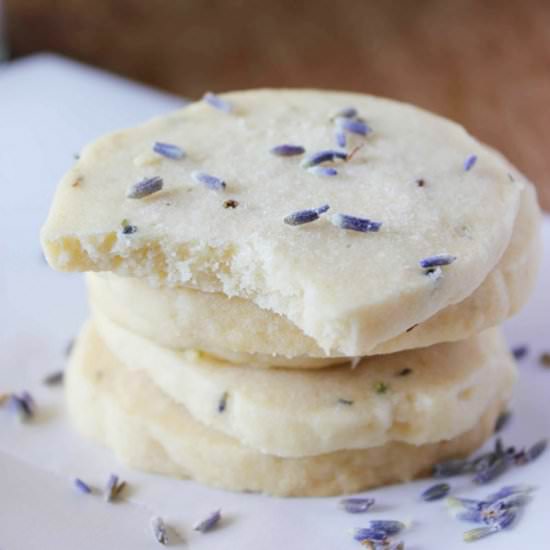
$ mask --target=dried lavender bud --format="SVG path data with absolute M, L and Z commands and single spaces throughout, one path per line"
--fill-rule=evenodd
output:
M 531 446 L 526 452 L 528 462 L 531 462 L 535 460 L 546 450 L 548 441 L 544 439 Z
M 360 513 L 364 513 L 368 511 L 375 503 L 375 499 L 371 498 L 350 497 L 342 499 L 339 504 L 342 509 L 349 513 L 355 514 Z
M 228 392 L 224 392 L 221 397 L 218 403 L 218 411 L 219 413 L 223 413 L 226 409 L 228 396 Z
M 282 144 L 272 148 L 270 151 L 273 155 L 285 157 L 301 155 L 305 153 L 305 148 L 299 145 L 286 144 Z
M 202 98 L 207 104 L 216 109 L 222 111 L 226 113 L 230 113 L 233 108 L 232 104 L 226 100 L 211 92 L 206 92 Z
M 335 139 L 337 146 L 341 148 L 345 148 L 347 144 L 347 139 L 346 135 L 344 131 L 339 130 L 335 132 Z
M 211 514 L 203 520 L 197 523 L 193 528 L 194 530 L 202 533 L 206 533 L 212 529 L 217 525 L 221 518 L 221 510 L 216 510 Z
M 515 359 L 519 361 L 526 357 L 529 353 L 529 349 L 527 345 L 521 345 L 517 346 L 512 349 L 512 353 Z
M 504 514 L 489 525 L 485 527 L 481 527 L 468 531 L 464 533 L 464 541 L 471 542 L 501 531 L 509 526 L 514 520 L 516 516 L 516 512 L 512 510 L 507 510 Z
M 155 176 L 156 177 L 146 178 L 139 182 L 132 185 L 128 190 L 127 194 L 127 198 L 134 199 L 140 199 L 146 197 L 155 193 L 159 191 L 163 188 L 163 182 L 162 178 Z
M 367 232 L 378 232 L 382 225 L 382 223 L 373 221 L 369 219 L 357 217 L 345 214 L 338 213 L 331 216 L 331 222 L 336 226 L 343 229 L 366 233 Z
M 348 160 L 348 154 L 344 152 L 335 150 L 322 150 L 309 155 L 302 160 L 301 165 L 304 168 L 308 168 L 327 162 L 338 160 Z
M 232 199 L 228 199 L 223 202 L 223 206 L 225 209 L 229 209 L 229 208 L 233 209 L 238 207 L 239 203 L 237 200 Z
M 368 527 L 377 531 L 384 531 L 387 536 L 392 536 L 397 534 L 407 527 L 403 522 L 395 520 L 370 520 Z
M 358 114 L 358 112 L 356 108 L 352 107 L 347 107 L 336 113 L 333 118 L 355 118 Z
M 529 498 L 528 494 L 513 494 L 490 503 L 483 507 L 482 512 L 485 521 L 489 522 L 499 517 L 508 510 L 517 508 L 525 505 Z
M 26 421 L 32 418 L 34 414 L 34 402 L 28 393 L 23 393 L 20 395 L 14 394 L 10 394 L 8 399 L 7 404 L 8 409 L 21 421 Z
M 127 235 L 133 234 L 138 231 L 137 230 L 137 226 L 133 225 L 131 225 L 127 219 L 123 219 L 121 222 L 122 232 L 122 234 Z
M 487 452 L 477 457 L 470 462 L 470 469 L 474 472 L 478 472 L 484 470 L 490 466 L 494 462 L 496 458 L 493 452 Z
M 295 212 L 285 217 L 283 221 L 287 224 L 294 226 L 301 225 L 312 222 L 316 220 L 330 208 L 329 205 L 326 204 L 314 209 L 308 209 Z
M 221 179 L 215 176 L 213 176 L 201 171 L 193 171 L 191 174 L 192 179 L 196 182 L 204 185 L 209 189 L 216 191 L 223 191 L 226 187 L 226 183 Z
M 175 160 L 179 160 L 184 158 L 186 154 L 184 150 L 178 146 L 173 144 L 166 143 L 160 142 L 155 142 L 153 146 L 153 151 L 158 154 L 164 157 Z
M 496 421 L 494 431 L 494 433 L 498 433 L 504 429 L 509 423 L 512 415 L 510 411 L 503 411 L 499 416 Z
M 432 475 L 435 478 L 442 478 L 451 477 L 464 474 L 469 471 L 470 465 L 467 460 L 459 459 L 451 459 L 446 461 L 438 463 L 433 466 L 433 470 Z
M 383 542 L 387 541 L 388 537 L 385 531 L 368 528 L 356 528 L 353 535 L 354 539 L 360 542 L 366 541 L 370 541 Z
M 426 269 L 440 266 L 444 266 L 449 265 L 454 262 L 457 258 L 449 254 L 444 253 L 432 256 L 422 259 L 419 263 L 421 268 Z
M 105 495 L 105 499 L 107 502 L 111 502 L 115 500 L 120 494 L 126 485 L 126 482 L 124 481 L 119 482 L 118 476 L 114 474 L 111 474 L 108 480 L 106 487 Z
M 374 388 L 375 392 L 378 394 L 385 394 L 389 390 L 389 386 L 385 383 L 380 381 L 375 383 Z
M 354 401 L 352 400 L 342 398 L 338 398 L 337 403 L 343 405 L 349 406 L 353 405 Z
M 168 545 L 168 535 L 165 523 L 160 517 L 152 517 L 151 520 L 151 528 L 154 536 L 157 542 L 163 545 Z
M 493 463 L 484 469 L 480 470 L 474 477 L 473 482 L 477 484 L 484 484 L 494 480 L 501 475 L 508 469 L 509 463 L 506 457 L 501 457 L 493 461 Z
M 337 121 L 338 128 L 347 132 L 363 136 L 365 136 L 372 131 L 370 127 L 363 121 L 359 119 L 353 118 L 349 118 L 339 117 Z
M 471 155 L 465 160 L 464 165 L 464 170 L 467 171 L 471 170 L 476 163 L 477 161 L 477 156 L 475 155 Z
M 331 167 L 321 166 L 314 166 L 307 169 L 308 172 L 314 175 L 328 177 L 335 176 L 339 173 L 338 172 L 335 168 Z
M 512 495 L 528 495 L 534 490 L 533 486 L 522 484 L 517 485 L 505 486 L 495 493 L 489 495 L 486 499 L 487 502 L 492 503 L 508 497 Z
M 56 371 L 49 374 L 43 379 L 43 383 L 48 386 L 53 386 L 62 384 L 64 379 L 64 372 L 60 370 L 61 371 Z
M 75 478 L 74 480 L 74 484 L 78 491 L 79 491 L 85 494 L 91 494 L 92 490 L 90 486 L 79 478 Z
M 539 361 L 542 366 L 546 367 L 550 367 L 550 352 L 543 352 L 539 357 Z
M 422 500 L 427 501 L 431 501 L 438 500 L 447 496 L 450 491 L 450 486 L 446 483 L 441 483 L 432 486 L 425 490 L 421 495 Z

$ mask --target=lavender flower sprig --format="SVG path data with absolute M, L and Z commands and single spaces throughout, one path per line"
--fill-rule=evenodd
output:
M 354 539 L 360 542 L 367 541 L 380 542 L 384 543 L 388 541 L 388 537 L 387 533 L 383 530 L 376 529 L 370 528 L 356 528 L 353 535 Z
M 161 177 L 155 176 L 156 177 L 147 178 L 140 181 L 132 185 L 128 190 L 127 194 L 127 198 L 134 199 L 141 199 L 148 196 L 160 191 L 163 187 L 163 181 Z
M 336 226 L 342 229 L 365 233 L 368 232 L 378 232 L 382 225 L 382 222 L 376 222 L 366 218 L 361 218 L 350 215 L 338 213 L 331 216 L 331 222 Z
M 326 204 L 314 209 L 307 209 L 295 212 L 290 214 L 283 219 L 284 223 L 288 225 L 296 226 L 301 225 L 312 222 L 320 218 L 320 216 L 329 210 L 330 206 Z
M 183 159 L 186 155 L 185 151 L 180 147 L 174 144 L 167 143 L 161 142 L 155 142 L 153 146 L 153 151 L 158 154 L 166 158 L 174 160 L 178 160 Z
M 228 101 L 211 92 L 206 92 L 203 97 L 203 101 L 212 107 L 216 109 L 226 113 L 230 113 L 233 109 L 232 104 Z
M 59 371 L 55 371 L 49 374 L 43 378 L 43 383 L 48 386 L 53 386 L 62 384 L 64 379 L 64 371 L 60 370 Z
M 305 148 L 299 145 L 287 144 L 282 144 L 272 148 L 270 151 L 274 155 L 283 157 L 296 156 L 301 155 L 305 153 Z
M 350 497 L 340 500 L 339 504 L 342 509 L 349 513 L 356 514 L 360 513 L 364 513 L 370 510 L 375 503 L 375 499 L 371 498 Z
M 209 189 L 216 191 L 223 191 L 226 187 L 226 182 L 219 178 L 201 171 L 192 171 L 191 176 L 194 181 L 203 185 Z
M 202 533 L 205 533 L 211 530 L 218 524 L 221 519 L 222 515 L 221 514 L 221 510 L 216 510 L 208 516 L 203 520 L 194 525 L 193 529 Z

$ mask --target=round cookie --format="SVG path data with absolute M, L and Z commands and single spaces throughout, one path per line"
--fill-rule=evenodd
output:
M 176 349 L 199 349 L 231 362 L 257 366 L 316 367 L 347 361 L 340 357 L 326 358 L 316 342 L 284 317 L 260 308 L 250 301 L 237 298 L 228 298 L 218 293 L 205 293 L 186 288 L 173 289 L 152 287 L 144 280 L 108 274 L 89 273 L 87 279 L 90 301 L 94 307 L 125 327 L 164 346 Z M 414 328 L 375 347 L 369 354 L 387 353 L 427 346 L 436 343 L 464 339 L 499 323 L 516 312 L 525 302 L 533 287 L 540 256 L 540 214 L 533 185 L 526 182 L 511 240 L 502 258 L 478 289 L 460 303 L 447 307 Z
M 120 460 L 133 467 L 174 476 L 190 477 L 205 484 L 226 489 L 256 491 L 282 496 L 316 496 L 352 493 L 385 484 L 408 480 L 428 473 L 434 463 L 451 458 L 467 456 L 481 445 L 493 432 L 495 421 L 504 404 L 497 400 L 490 403 L 473 428 L 453 439 L 417 446 L 396 442 L 365 450 L 343 451 L 308 458 L 286 459 L 270 456 L 247 448 L 231 438 L 194 420 L 187 412 L 157 389 L 143 372 L 130 372 L 113 357 L 98 337 L 89 323 L 83 330 L 76 344 L 67 373 L 66 384 L 69 414 L 78 431 L 112 448 Z
M 508 164 L 453 123 L 409 105 L 365 95 L 309 90 L 254 90 L 224 95 L 233 110 L 224 113 L 203 101 L 142 126 L 105 137 L 85 149 L 75 167 L 62 179 L 41 238 L 49 263 L 61 270 L 113 271 L 121 275 L 142 278 L 161 286 L 186 286 L 250 300 L 261 307 L 285 315 L 327 354 L 360 356 L 472 294 L 496 266 L 510 241 L 524 183 L 510 174 Z M 350 134 L 345 159 L 334 164 L 338 174 L 327 178 L 304 167 L 303 158 L 273 156 L 271 149 L 286 142 L 304 146 L 308 155 L 334 147 L 335 113 L 352 105 L 373 129 L 365 138 Z M 289 225 L 283 220 L 296 211 L 324 206 L 319 220 L 303 225 Z M 158 140 L 182 147 L 187 155 L 178 161 L 152 153 L 152 144 Z M 137 200 L 134 185 L 146 178 L 161 178 L 163 189 Z M 435 272 L 422 267 L 424 260 L 443 254 L 457 259 Z M 343 218 L 342 214 L 371 220 L 365 233 L 344 228 L 358 224 Z M 160 188 L 159 179 L 151 179 L 148 190 Z M 221 180 L 208 180 L 196 172 L 212 174 Z M 238 202 L 237 208 L 224 208 L 228 199 Z M 305 166 L 316 161 L 307 156 Z
M 117 325 L 104 316 L 95 315 L 94 325 L 102 340 L 117 359 L 131 371 L 144 371 L 163 393 L 184 407 L 194 419 L 235 439 L 245 446 L 266 454 L 287 457 L 313 456 L 339 450 L 377 447 L 395 441 L 418 445 L 455 437 L 474 426 L 490 401 L 507 399 L 517 374 L 510 353 L 498 330 L 493 329 L 464 341 L 387 355 L 366 357 L 354 370 L 345 365 L 318 369 L 253 369 L 220 361 L 196 352 L 177 352 L 157 345 Z

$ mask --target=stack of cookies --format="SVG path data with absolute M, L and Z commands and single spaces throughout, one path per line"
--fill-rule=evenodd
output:
M 462 127 L 412 106 L 364 95 L 307 90 L 255 90 L 216 96 L 212 94 L 178 112 L 108 136 L 89 146 L 60 184 L 42 234 L 43 250 L 54 269 L 87 272 L 91 317 L 80 334 L 67 375 L 68 408 L 77 430 L 111 447 L 121 460 L 137 468 L 191 478 L 218 487 L 283 495 L 325 495 L 347 493 L 427 474 L 435 462 L 470 454 L 489 437 L 510 396 L 517 371 L 497 326 L 524 304 L 533 285 L 537 266 L 539 211 L 533 187 L 505 159 L 467 134 Z

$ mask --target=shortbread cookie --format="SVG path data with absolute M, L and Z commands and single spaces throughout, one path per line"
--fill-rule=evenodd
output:
M 314 340 L 306 335 L 285 317 L 260 308 L 250 301 L 237 298 L 230 299 L 219 293 L 205 293 L 189 288 L 153 288 L 145 280 L 114 275 L 89 273 L 87 277 L 90 299 L 92 306 L 127 328 L 162 345 L 176 349 L 198 349 L 228 361 L 256 366 L 316 367 L 347 361 L 342 357 L 322 358 L 324 354 Z M 388 353 L 467 338 L 489 327 L 495 326 L 516 312 L 525 302 L 533 287 L 540 256 L 540 214 L 532 184 L 526 183 L 511 241 L 499 263 L 489 274 L 481 286 L 462 302 L 447 307 L 416 327 L 375 347 L 370 353 Z
M 102 340 L 117 359 L 131 371 L 142 370 L 170 398 L 183 405 L 193 418 L 230 436 L 246 446 L 267 454 L 285 457 L 304 457 L 346 449 L 377 447 L 392 441 L 399 441 L 417 445 L 454 437 L 472 428 L 483 413 L 488 402 L 507 399 L 515 378 L 515 368 L 509 352 L 499 332 L 494 329 L 465 341 L 387 355 L 365 358 L 354 370 L 345 365 L 320 369 L 252 369 L 220 361 L 196 352 L 177 352 L 157 345 L 117 325 L 103 316 L 96 315 L 94 324 Z
M 228 94 L 223 98 L 233 106 L 230 112 L 220 111 L 203 101 L 137 128 L 105 137 L 84 150 L 79 161 L 61 182 L 41 238 L 48 260 L 57 270 L 106 271 L 147 279 L 150 283 L 165 286 L 187 286 L 251 300 L 261 307 L 284 315 L 329 354 L 361 355 L 472 294 L 495 267 L 509 244 L 524 184 L 510 173 L 508 164 L 453 123 L 409 105 L 364 95 L 308 90 L 260 90 Z M 335 127 L 367 131 L 361 119 L 333 118 L 338 111 L 349 106 L 355 107 L 372 129 L 365 138 L 348 133 L 348 151 L 311 157 L 318 151 L 334 148 Z M 175 144 L 186 151 L 185 158 L 166 158 L 152 151 L 154 141 Z M 283 157 L 272 154 L 273 147 L 290 143 L 305 147 L 307 157 Z M 304 218 L 290 215 L 304 209 L 319 209 L 304 216 L 321 218 L 303 225 L 293 225 Z M 327 176 L 326 164 L 311 165 L 335 156 L 337 175 Z M 451 265 L 428 267 L 439 262 Z
M 417 446 L 401 443 L 392 443 L 365 450 L 341 451 L 308 458 L 286 459 L 263 454 L 242 445 L 232 438 L 193 419 L 182 406 L 165 396 L 148 378 L 144 372 L 130 372 L 113 357 L 89 324 L 83 331 L 72 355 L 66 382 L 69 413 L 78 431 L 112 448 L 120 460 L 132 467 L 173 476 L 189 477 L 206 484 L 226 489 L 256 491 L 283 496 L 315 496 L 351 493 L 377 486 L 411 479 L 428 473 L 433 463 L 453 457 L 465 457 L 480 446 L 492 433 L 496 418 L 503 406 L 499 401 L 488 402 L 487 407 L 471 430 L 445 441 Z

